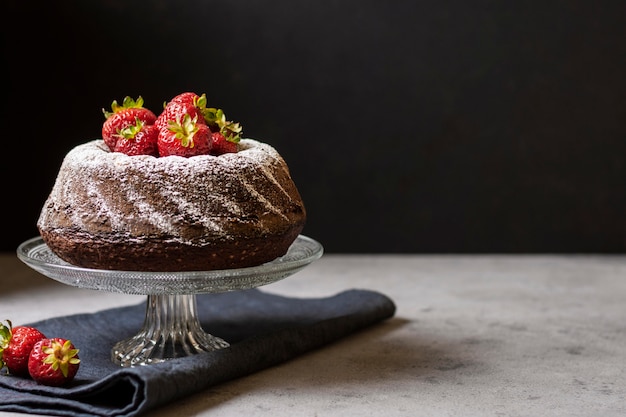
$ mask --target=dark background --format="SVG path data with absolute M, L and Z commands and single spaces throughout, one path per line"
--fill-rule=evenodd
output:
M 11 0 L 2 3 L 4 89 L 2 119 L 2 219 L 8 226 L 1 236 L 2 250 L 13 251 L 21 241 L 37 235 L 35 223 L 64 155 L 74 146 L 99 136 L 105 107 L 125 96 L 143 96 L 147 106 L 158 112 L 164 101 L 183 91 L 206 93 L 212 106 L 224 108 L 228 117 L 243 123 L 245 135 L 270 143 L 285 157 L 308 208 L 308 220 L 304 233 L 321 241 L 328 252 L 572 253 L 576 252 L 623 253 L 626 249 L 626 41 L 624 1 L 558 1 L 384 1 L 204 0 L 31 2 Z

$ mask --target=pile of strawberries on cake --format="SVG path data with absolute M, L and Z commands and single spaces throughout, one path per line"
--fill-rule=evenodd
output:
M 111 106 L 112 111 L 102 110 L 106 119 L 102 127 L 102 138 L 111 151 L 124 153 L 128 155 L 151 155 L 157 157 L 173 155 L 188 157 L 199 155 L 218 155 L 237 152 L 237 144 L 241 138 L 242 128 L 239 123 L 227 121 L 222 109 L 207 107 L 206 94 L 198 95 L 192 92 L 183 92 L 164 104 L 163 111 L 158 115 L 144 107 L 144 99 L 140 96 L 135 100 L 127 96 L 121 105 L 114 101 Z

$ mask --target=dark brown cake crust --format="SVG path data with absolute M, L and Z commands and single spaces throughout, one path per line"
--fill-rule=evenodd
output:
M 71 233 L 41 232 L 41 236 L 48 245 L 55 248 L 55 254 L 68 263 L 94 269 L 138 271 L 153 272 L 205 271 L 249 267 L 269 262 L 285 254 L 304 226 L 298 225 L 281 234 L 268 235 L 256 238 L 244 238 L 237 240 L 216 242 L 203 246 L 184 245 L 174 242 L 166 242 L 154 239 L 141 242 L 123 239 L 113 241 Z

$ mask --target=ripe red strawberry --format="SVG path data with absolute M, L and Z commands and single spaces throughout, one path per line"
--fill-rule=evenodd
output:
M 40 340 L 45 338 L 44 334 L 36 328 L 28 326 L 20 326 L 12 327 L 11 320 L 7 320 L 8 327 L 0 322 L 0 369 L 6 366 L 9 373 L 17 376 L 28 375 L 28 359 L 33 346 Z
M 113 150 L 115 152 L 120 152 L 131 156 L 138 155 L 149 155 L 157 157 L 158 155 L 158 128 L 154 125 L 148 125 L 137 118 L 135 124 L 127 127 L 119 131 L 121 137 L 117 142 Z
M 176 96 L 166 103 L 163 111 L 157 118 L 155 123 L 160 130 L 168 127 L 169 123 L 178 120 L 182 120 L 185 114 L 189 115 L 191 119 L 197 118 L 197 123 L 204 124 L 205 123 L 205 114 L 207 110 L 206 106 L 207 100 L 205 93 L 200 96 L 193 92 L 185 92 Z
M 213 132 L 211 136 L 212 140 L 212 144 L 210 154 L 217 156 L 227 153 L 236 153 L 238 150 L 238 146 L 237 144 L 238 140 L 236 141 L 226 138 L 222 133 L 218 132 Z
M 238 151 L 237 144 L 240 141 L 242 132 L 242 128 L 240 124 L 231 121 L 227 121 L 223 110 L 214 108 L 209 108 L 205 114 L 207 122 L 213 133 L 212 137 L 213 143 L 211 153 L 213 155 L 220 155 L 226 153 L 234 153 Z
M 78 355 L 79 349 L 75 348 L 71 341 L 63 338 L 44 338 L 36 343 L 31 351 L 28 362 L 28 371 L 31 377 L 39 384 L 51 386 L 61 386 L 67 384 L 73 380 L 80 366 L 80 360 Z
M 102 127 L 102 137 L 109 148 L 113 151 L 118 140 L 121 138 L 120 131 L 132 125 L 136 124 L 136 119 L 140 120 L 147 125 L 151 125 L 155 123 L 157 117 L 152 111 L 142 106 L 145 103 L 140 95 L 136 101 L 128 96 L 124 98 L 122 105 L 120 105 L 114 100 L 111 105 L 112 111 L 110 112 L 103 109 L 103 113 L 106 119 Z
M 174 155 L 189 157 L 199 155 L 209 154 L 212 145 L 211 138 L 211 131 L 205 124 L 198 122 L 197 118 L 192 118 L 186 113 L 182 118 L 175 121 L 170 122 L 167 128 L 160 129 L 158 135 L 158 148 L 160 157 Z

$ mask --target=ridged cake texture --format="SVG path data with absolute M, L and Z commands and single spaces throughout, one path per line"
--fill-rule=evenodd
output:
M 65 157 L 51 192 L 42 209 L 37 225 L 44 240 L 57 255 L 74 265 L 103 269 L 162 271 L 221 269 L 257 265 L 283 255 L 304 226 L 306 215 L 305 207 L 284 160 L 272 146 L 252 139 L 241 139 L 238 152 L 218 156 L 206 155 L 179 157 L 130 156 L 110 151 L 102 140 L 94 140 L 75 147 Z

